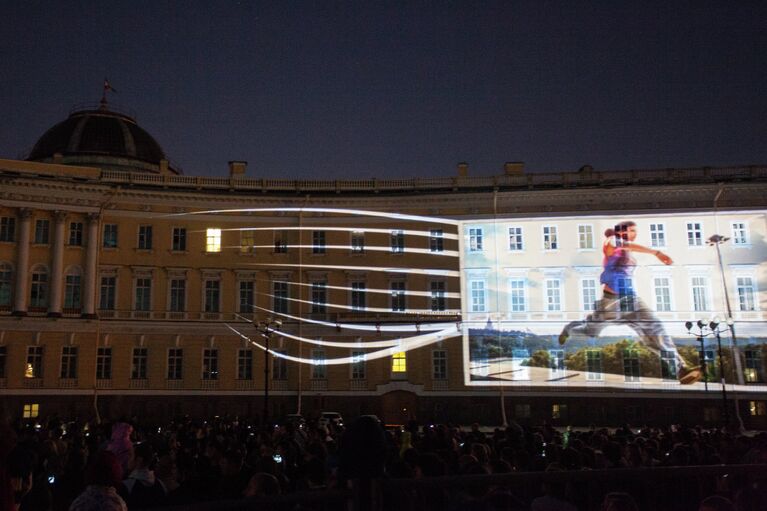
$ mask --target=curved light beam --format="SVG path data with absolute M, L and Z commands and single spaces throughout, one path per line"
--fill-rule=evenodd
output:
M 452 277 L 460 277 L 460 272 L 455 270 L 433 269 L 400 268 L 394 267 L 355 266 L 335 265 L 303 264 L 285 263 L 245 263 L 246 265 L 257 266 L 282 267 L 291 267 L 312 268 L 341 270 L 364 271 L 372 271 L 392 273 L 410 273 L 426 275 Z

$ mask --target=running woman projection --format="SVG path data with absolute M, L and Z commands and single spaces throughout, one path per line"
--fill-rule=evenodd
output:
M 565 326 L 559 337 L 559 342 L 562 346 L 573 336 L 597 337 L 604 328 L 615 323 L 626 324 L 634 330 L 648 349 L 660 357 L 661 351 L 672 354 L 676 364 L 677 376 L 681 384 L 691 384 L 701 380 L 702 373 L 699 367 L 690 367 L 680 356 L 673 341 L 665 331 L 662 323 L 636 294 L 631 281 L 636 262 L 631 253 L 641 253 L 652 254 L 665 265 L 670 265 L 674 262 L 668 255 L 660 251 L 636 243 L 637 229 L 634 221 L 624 221 L 605 231 L 603 269 L 600 278 L 603 290 L 603 297 L 596 302 L 594 312 L 587 316 L 585 320 L 571 322 Z

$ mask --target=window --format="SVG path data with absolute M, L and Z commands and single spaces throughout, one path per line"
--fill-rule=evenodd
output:
M 256 243 L 255 236 L 255 231 L 251 230 L 240 230 L 240 254 L 251 254 L 255 252 L 255 247 Z
M 594 249 L 594 242 L 593 225 L 578 225 L 579 249 L 583 250 L 590 249 Z
M 102 244 L 104 248 L 117 248 L 118 244 L 118 224 L 105 224 L 103 230 L 103 235 Z
M 565 371 L 565 354 L 564 350 L 558 349 L 549 350 L 549 358 L 550 378 L 556 378 L 561 377 Z
M 432 378 L 435 380 L 447 380 L 447 350 L 434 350 L 432 353 Z
M 148 349 L 144 347 L 134 347 L 132 355 L 131 379 L 138 380 L 142 380 L 147 378 Z
M 360 231 L 353 231 L 351 235 L 351 252 L 358 254 L 364 253 L 365 242 L 364 241 L 364 232 Z
M 393 354 L 392 359 L 392 367 L 391 371 L 397 373 L 402 373 L 407 371 L 407 367 L 406 352 L 398 352 Z
M 639 382 L 641 373 L 640 371 L 639 356 L 639 351 L 636 349 L 623 349 L 623 355 L 624 377 L 626 382 Z
M 253 380 L 253 349 L 239 349 L 237 356 L 237 379 L 242 380 Z
M 110 276 L 102 276 L 100 286 L 99 309 L 104 310 L 114 310 L 116 302 L 116 277 Z
M 23 404 L 23 413 L 22 415 L 24 419 L 33 419 L 39 417 L 39 404 L 35 403 L 31 404 Z
M 255 304 L 254 297 L 255 290 L 253 281 L 239 281 L 239 313 L 253 313 L 253 307 Z
M 558 243 L 557 226 L 548 225 L 550 226 L 543 226 L 543 246 L 544 250 L 558 250 Z
M 96 375 L 96 379 L 105 379 L 107 380 L 112 378 L 112 347 L 99 347 L 97 350 Z
M 469 228 L 469 252 L 479 252 L 483 251 L 483 229 L 479 227 L 474 228 Z
M 0 346 L 0 379 L 6 378 L 7 353 L 7 346 Z
M 745 381 L 749 383 L 756 383 L 762 381 L 762 370 L 763 372 L 761 350 L 747 349 L 745 352 L 745 367 L 744 371 Z
M 135 303 L 134 310 L 139 311 L 151 311 L 151 278 L 137 278 L 135 281 Z
M 69 241 L 69 246 L 83 246 L 83 222 L 70 222 Z
M 43 346 L 31 346 L 27 348 L 27 355 L 26 366 L 24 376 L 26 378 L 43 378 Z
M 11 306 L 12 300 L 12 279 L 13 275 L 12 268 L 9 263 L 0 263 L 0 308 L 7 308 Z
M 274 253 L 288 253 L 288 235 L 287 231 L 274 231 Z
M 11 242 L 15 241 L 15 217 L 0 217 L 0 241 L 7 242 Z
M 509 281 L 510 295 L 510 306 L 511 312 L 524 312 L 527 310 L 526 289 L 526 281 L 522 278 L 516 278 Z
M 557 279 L 548 279 L 545 281 L 546 297 L 546 310 L 550 312 L 558 312 L 562 310 L 561 295 L 561 281 Z
M 486 308 L 485 282 L 482 280 L 472 280 L 470 283 L 471 307 L 471 312 L 484 312 Z
M 71 311 L 79 311 L 81 307 L 81 277 L 78 270 L 76 273 L 68 273 L 65 277 L 64 309 Z
M 703 239 L 702 224 L 698 222 L 688 222 L 686 225 L 688 246 L 703 246 Z
M 740 276 L 736 278 L 736 283 L 739 308 L 740 311 L 755 311 L 756 309 L 754 281 L 752 277 L 746 276 Z
M 439 229 L 432 229 L 430 231 L 429 246 L 430 252 L 444 252 L 444 237 L 443 230 Z
M 315 314 L 322 314 L 326 313 L 327 295 L 327 285 L 325 281 L 321 281 L 319 282 L 313 282 L 311 290 L 312 294 L 311 312 Z
M 403 253 L 405 248 L 405 241 L 404 232 L 401 230 L 396 230 L 391 232 L 391 236 L 390 243 L 392 253 Z
M 74 346 L 65 346 L 62 348 L 61 365 L 60 378 L 65 379 L 73 379 L 77 378 L 77 367 L 78 347 Z
M 312 366 L 311 379 L 327 379 L 327 374 L 325 362 L 325 354 L 324 350 L 320 349 L 312 349 Z
M 693 302 L 693 311 L 710 311 L 709 305 L 708 278 L 701 276 L 691 277 L 691 287 Z
M 763 416 L 767 415 L 767 401 L 749 401 L 749 416 Z
M 650 223 L 650 243 L 653 248 L 662 248 L 666 247 L 665 225 L 661 223 Z
M 677 357 L 674 351 L 661 350 L 661 375 L 663 380 L 676 381 L 677 379 Z
M 186 228 L 180 227 L 174 227 L 172 231 L 172 251 L 177 251 L 182 252 L 187 250 L 187 233 Z
M 312 236 L 312 254 L 326 254 L 326 235 L 325 231 L 313 231 Z
M 220 312 L 220 280 L 206 280 L 205 283 L 204 306 L 204 312 L 209 313 L 216 313 Z
M 705 349 L 702 351 L 698 351 L 699 360 L 704 362 L 701 364 L 704 372 L 705 377 L 705 381 L 714 381 L 718 379 L 717 374 L 718 373 L 717 366 L 715 359 L 714 350 L 710 349 Z
M 568 408 L 566 404 L 552 404 L 552 411 L 551 418 L 556 420 L 557 419 L 567 419 L 567 410 Z
M 352 351 L 351 354 L 352 361 L 351 366 L 351 378 L 354 380 L 364 380 L 366 377 L 365 351 Z
M 749 244 L 749 240 L 747 224 L 741 221 L 731 222 L 732 236 L 733 244 L 736 245 L 741 245 L 741 246 Z
M 671 286 L 669 277 L 662 276 L 658 276 L 653 278 L 655 297 L 655 309 L 659 312 L 669 312 L 672 310 L 671 299 Z
M 152 225 L 139 225 L 138 244 L 138 249 L 144 250 L 148 250 L 152 249 Z
M 635 309 L 635 296 L 633 288 L 633 282 L 631 278 L 617 278 L 617 291 L 620 298 L 619 306 L 621 311 L 625 312 L 634 311 Z
M 597 293 L 597 287 L 596 280 L 592 278 L 587 278 L 585 279 L 581 279 L 581 286 L 582 308 L 583 311 L 593 311 L 596 309 Z
M 274 312 L 286 314 L 289 310 L 288 289 L 288 283 L 283 281 L 273 281 L 273 308 Z
M 168 350 L 167 371 L 167 380 L 178 380 L 182 379 L 183 361 L 183 348 L 171 348 Z
M 279 355 L 284 355 L 287 353 L 283 351 L 275 351 L 276 355 L 272 356 L 272 380 L 279 380 L 283 381 L 288 379 L 287 367 L 287 363 L 286 359 Z
M 406 285 L 404 281 L 394 281 L 390 283 L 391 299 L 391 310 L 394 312 L 406 311 Z
M 202 380 L 217 380 L 219 375 L 218 366 L 218 349 L 214 348 L 203 349 L 202 372 Z
M 206 252 L 211 253 L 216 253 L 221 252 L 221 229 L 215 228 L 209 228 L 206 232 Z
M 47 309 L 48 301 L 48 276 L 47 271 L 43 268 L 39 267 L 33 271 L 31 277 L 30 300 L 30 307 L 34 310 L 43 310 Z
M 50 223 L 48 219 L 37 219 L 35 225 L 35 231 L 34 244 L 49 244 L 49 239 Z
M 170 299 L 169 310 L 172 312 L 184 312 L 186 309 L 186 279 L 171 279 L 170 284 Z
M 366 307 L 366 286 L 365 282 L 351 282 L 351 305 L 352 309 L 357 310 L 364 310 Z
M 600 381 L 603 379 L 602 368 L 602 355 L 600 350 L 596 349 L 588 349 L 586 352 L 586 359 L 587 381 Z
M 430 283 L 431 305 L 431 311 L 443 311 L 446 309 L 445 290 L 446 285 L 444 281 L 433 281 Z
M 514 251 L 520 251 L 524 250 L 523 235 L 523 231 L 522 227 L 513 226 L 508 228 L 509 244 L 509 250 Z

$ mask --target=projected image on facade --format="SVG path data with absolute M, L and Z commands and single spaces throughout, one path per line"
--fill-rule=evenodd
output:
M 725 382 L 763 391 L 766 331 L 758 289 L 762 280 L 767 247 L 764 241 L 764 211 L 689 215 L 633 215 L 621 218 L 610 216 L 571 218 L 512 218 L 464 223 L 463 227 L 464 347 L 468 385 L 506 385 L 635 386 L 651 388 L 706 389 L 720 384 L 723 375 Z M 717 334 L 722 346 L 721 362 L 718 353 Z

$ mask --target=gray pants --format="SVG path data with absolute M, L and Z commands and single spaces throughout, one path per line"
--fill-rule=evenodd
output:
M 667 334 L 662 323 L 638 296 L 621 296 L 610 293 L 604 293 L 603 297 L 595 303 L 595 311 L 584 320 L 572 322 L 565 326 L 562 332 L 569 336 L 580 335 L 587 337 L 598 337 L 602 330 L 612 324 L 625 324 L 634 330 L 639 336 L 642 343 L 652 352 L 661 357 L 661 350 L 673 355 L 677 368 L 683 368 L 685 363 L 680 356 L 673 341 Z

